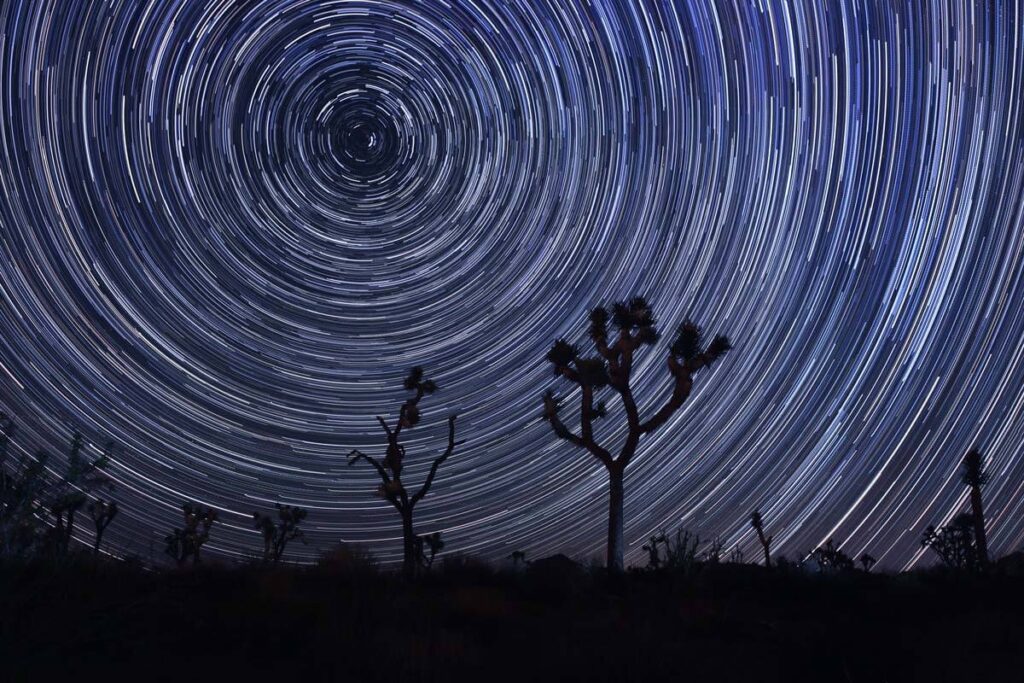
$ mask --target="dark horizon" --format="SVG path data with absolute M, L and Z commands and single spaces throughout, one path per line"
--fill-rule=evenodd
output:
M 1024 69 L 1021 4 L 952 3 L 923 11 L 914 3 L 841 3 L 827 12 L 800 0 L 738 10 L 725 1 L 694 7 L 656 1 L 463 3 L 260 1 L 227 10 L 221 4 L 14 1 L 0 6 L 0 120 L 0 410 L 18 422 L 16 454 L 46 447 L 59 469 L 76 428 L 93 444 L 118 444 L 110 469 L 121 511 L 104 538 L 108 551 L 157 558 L 187 499 L 221 511 L 206 557 L 249 558 L 261 544 L 250 515 L 279 503 L 307 508 L 306 544 L 289 546 L 289 558 L 307 563 L 338 540 L 362 544 L 384 561 L 399 561 L 402 534 L 370 468 L 347 466 L 352 448 L 383 458 L 377 414 L 394 420 L 408 368 L 423 365 L 440 387 L 406 437 L 409 476 L 420 482 L 444 445 L 446 416 L 458 413 L 461 443 L 416 514 L 419 531 L 443 533 L 447 551 L 501 561 L 513 551 L 591 558 L 604 555 L 608 478 L 598 463 L 554 435 L 541 417 L 548 388 L 579 400 L 555 379 L 544 356 L 557 337 L 586 346 L 588 310 L 635 296 L 648 297 L 664 338 L 640 356 L 633 374 L 641 413 L 651 414 L 672 389 L 664 364 L 672 330 L 689 316 L 736 348 L 697 378 L 687 403 L 639 447 L 625 486 L 627 563 L 642 564 L 650 535 L 685 528 L 757 559 L 760 547 L 749 514 L 760 509 L 782 555 L 802 555 L 834 539 L 854 559 L 867 551 L 884 571 L 931 564 L 921 533 L 969 509 L 959 467 L 966 452 L 978 448 L 992 477 L 985 491 L 992 557 L 1024 548 Z M 622 406 L 610 398 L 602 439 L 622 442 Z

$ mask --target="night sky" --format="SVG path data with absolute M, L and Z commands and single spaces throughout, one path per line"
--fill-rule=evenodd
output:
M 401 529 L 370 468 L 345 465 L 351 448 L 384 455 L 377 415 L 396 416 L 407 368 L 422 364 L 442 390 L 423 400 L 423 422 L 408 433 L 405 480 L 415 487 L 444 446 L 446 415 L 457 411 L 461 444 L 418 509 L 418 532 L 442 531 L 448 549 L 498 560 L 513 551 L 598 556 L 606 529 L 607 473 L 593 457 L 557 439 L 540 417 L 543 391 L 560 386 L 543 356 L 556 336 L 584 343 L 588 308 L 637 294 L 649 297 L 666 336 L 634 370 L 641 413 L 649 415 L 671 389 L 664 362 L 671 331 L 687 315 L 732 339 L 736 349 L 696 380 L 692 397 L 663 429 L 645 440 L 626 477 L 627 561 L 642 561 L 641 544 L 658 529 L 688 528 L 757 557 L 747 515 L 758 506 L 781 552 L 793 556 L 834 537 L 853 558 L 867 551 L 892 570 L 927 561 L 919 542 L 925 525 L 947 521 L 966 505 L 957 465 L 969 447 L 983 450 L 993 479 L 986 490 L 993 555 L 1024 545 L 1024 6 L 1021 2 L 934 1 L 430 0 L 424 1 L 4 0 L 0 8 L 0 407 L 20 422 L 19 448 L 49 447 L 59 465 L 73 426 L 97 444 L 113 438 L 121 447 L 110 470 L 122 512 L 106 534 L 113 552 L 157 557 L 187 498 L 222 510 L 208 550 L 224 558 L 256 553 L 261 542 L 249 515 L 279 502 L 309 508 L 308 544 L 288 551 L 306 561 L 337 540 L 365 543 L 383 560 L 399 557 Z M 600 433 L 612 443 L 625 432 L 622 407 L 614 400 Z

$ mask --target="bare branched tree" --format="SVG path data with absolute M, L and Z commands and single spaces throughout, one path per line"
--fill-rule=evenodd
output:
M 415 575 L 423 560 L 422 546 L 414 529 L 413 514 L 416 504 L 427 495 L 441 466 L 452 454 L 456 445 L 455 436 L 456 415 L 448 417 L 448 440 L 446 449 L 434 460 L 425 480 L 419 489 L 410 494 L 402 480 L 403 461 L 406 453 L 401 441 L 402 429 L 410 429 L 420 422 L 419 403 L 425 395 L 433 394 L 438 388 L 435 382 L 425 378 L 422 367 L 414 367 L 404 381 L 404 389 L 414 392 L 401 406 L 394 426 L 389 425 L 383 416 L 377 416 L 378 421 L 386 435 L 387 445 L 385 458 L 381 461 L 358 450 L 352 450 L 349 459 L 350 466 L 361 460 L 370 464 L 376 471 L 382 481 L 377 493 L 387 500 L 399 513 L 402 519 L 403 539 L 403 573 L 408 577 Z
M 623 570 L 624 552 L 623 524 L 624 473 L 636 452 L 642 437 L 659 429 L 681 408 L 691 393 L 694 374 L 722 357 L 732 347 L 727 337 L 718 335 L 705 347 L 701 327 L 688 319 L 678 327 L 676 337 L 667 354 L 666 365 L 672 380 L 671 394 L 661 407 L 646 420 L 640 416 L 631 385 L 634 356 L 641 347 L 654 345 L 660 338 L 652 311 L 644 298 L 636 297 L 629 301 L 614 304 L 611 314 L 601 306 L 590 312 L 590 337 L 597 351 L 597 356 L 583 357 L 576 346 L 562 339 L 557 340 L 547 355 L 556 375 L 577 386 L 581 393 L 580 432 L 576 434 L 560 419 L 560 400 L 549 390 L 543 398 L 544 416 L 558 437 L 592 454 L 608 471 L 610 483 L 607 564 L 609 571 L 618 572 Z M 626 414 L 626 438 L 616 454 L 597 440 L 594 434 L 594 421 L 606 416 L 605 402 L 595 402 L 596 393 L 609 386 L 620 398 Z M 609 337 L 609 321 L 616 329 L 614 340 Z

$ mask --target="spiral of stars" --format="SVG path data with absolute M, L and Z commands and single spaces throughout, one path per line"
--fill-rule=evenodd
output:
M 730 357 L 698 376 L 693 396 L 665 427 L 645 441 L 625 480 L 628 559 L 655 530 L 685 527 L 756 556 L 747 516 L 759 507 L 781 553 L 799 554 L 833 537 L 853 556 L 868 551 L 891 569 L 921 562 L 921 529 L 952 518 L 965 504 L 957 463 L 971 446 L 987 456 L 991 549 L 1008 553 L 1024 542 L 1024 35 L 1021 2 L 893 2 L 564 0 L 8 0 L 0 5 L 0 408 L 20 422 L 19 448 L 48 447 L 59 464 L 71 428 L 120 445 L 110 470 L 123 513 L 107 533 L 113 552 L 145 554 L 178 522 L 180 502 L 191 499 L 222 510 L 208 549 L 221 557 L 246 557 L 259 545 L 249 515 L 279 502 L 309 508 L 307 543 L 289 552 L 302 562 L 337 540 L 366 544 L 384 560 L 397 557 L 400 528 L 368 469 L 345 466 L 350 448 L 383 453 L 376 415 L 395 416 L 407 368 L 421 364 L 442 389 L 423 401 L 424 423 L 408 432 L 406 478 L 417 483 L 443 446 L 445 416 L 458 412 L 460 445 L 418 510 L 418 531 L 442 531 L 450 550 L 499 559 L 514 550 L 591 557 L 602 548 L 608 480 L 598 462 L 555 437 L 539 417 L 541 392 L 557 388 L 543 353 L 557 336 L 584 342 L 587 309 L 637 294 L 648 296 L 665 331 L 688 315 L 735 340 Z M 647 351 L 634 371 L 641 413 L 651 413 L 669 390 L 664 344 Z M 613 445 L 624 433 L 622 410 L 613 402 L 598 436 Z

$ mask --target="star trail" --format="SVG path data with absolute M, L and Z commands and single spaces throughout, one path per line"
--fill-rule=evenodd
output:
M 595 460 L 555 437 L 540 417 L 542 392 L 558 387 L 543 356 L 557 336 L 584 343 L 587 309 L 638 294 L 650 299 L 667 338 L 643 354 L 634 373 L 641 413 L 650 414 L 671 388 L 663 363 L 670 330 L 687 315 L 732 338 L 736 350 L 697 379 L 690 401 L 638 453 L 625 480 L 627 561 L 641 561 L 640 545 L 656 530 L 686 527 L 757 557 L 757 541 L 746 519 L 758 507 L 781 553 L 796 555 L 834 537 L 853 558 L 867 550 L 890 570 L 922 563 L 921 531 L 962 511 L 968 491 L 958 482 L 959 460 L 971 446 L 984 452 L 993 479 L 986 490 L 990 548 L 997 555 L 1024 545 L 1024 3 L 1011 1 L 885 2 L 586 0 L 103 0 L 6 0 L 0 7 L 0 406 L 19 421 L 19 448 L 45 447 L 62 457 L 72 428 L 119 445 L 111 471 L 122 513 L 105 536 L 115 553 L 159 554 L 187 499 L 221 511 L 207 551 L 225 558 L 255 555 L 260 543 L 250 515 L 279 503 L 309 508 L 307 544 L 288 551 L 305 562 L 337 540 L 362 543 L 386 561 L 401 557 L 401 531 L 369 468 L 347 468 L 345 456 L 354 447 L 380 458 L 385 446 L 375 415 L 396 416 L 408 367 L 424 365 L 441 390 L 423 401 L 423 423 L 406 434 L 408 477 L 417 483 L 444 446 L 446 416 L 458 412 L 460 445 L 418 510 L 418 532 L 443 532 L 447 549 L 499 560 L 514 550 L 598 557 L 605 543 L 607 475 Z M 602 439 L 622 437 L 621 407 L 612 399 Z

